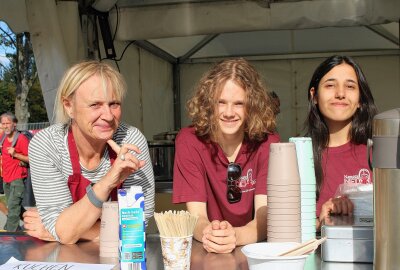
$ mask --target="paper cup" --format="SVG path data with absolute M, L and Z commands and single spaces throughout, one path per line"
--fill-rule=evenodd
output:
M 100 253 L 100 257 L 119 257 L 119 213 L 118 202 L 114 201 L 106 202 L 103 203 L 101 219 L 100 234 L 100 248 L 99 246 Z
M 271 203 L 298 203 L 299 207 L 301 201 L 300 196 L 294 197 L 281 197 L 267 196 L 267 200 L 268 204 Z
M 269 207 L 268 206 L 267 213 L 269 214 L 273 214 L 278 215 L 282 214 L 287 215 L 285 214 L 292 215 L 300 215 L 300 210 L 299 206 L 298 208 L 287 209 L 289 208 L 284 209 L 276 208 L 277 209 Z
M 289 197 L 299 197 L 301 193 L 299 192 L 301 191 L 279 191 L 269 190 L 268 192 L 268 196 L 284 198 Z
M 295 144 L 293 143 L 272 143 L 270 146 L 270 150 L 268 166 L 268 176 L 267 183 L 275 183 L 296 184 L 300 184 L 300 178 L 298 168 L 296 153 Z
M 301 227 L 301 223 L 300 219 L 296 221 L 292 221 L 278 220 L 271 220 L 271 219 L 267 221 L 267 225 L 269 225 L 275 227 L 279 226 L 294 227 Z
M 300 186 L 299 184 L 287 185 L 279 185 L 268 183 L 267 184 L 267 190 L 268 192 L 273 191 L 281 192 L 292 191 L 296 191 L 300 192 Z
M 164 268 L 166 270 L 189 270 L 190 268 L 191 251 L 192 245 L 192 241 L 193 235 L 182 237 L 168 237 L 160 236 L 161 245 L 163 258 Z
M 299 208 L 299 203 L 297 202 L 276 203 L 272 202 L 268 202 L 267 206 L 269 207 L 267 208 L 282 209 L 288 209 Z
M 270 224 L 268 224 L 267 231 L 268 233 L 272 232 L 277 233 L 297 233 L 302 232 L 300 227 L 298 226 L 296 227 L 292 226 L 270 226 Z
M 287 222 L 294 221 L 299 221 L 301 218 L 301 214 L 288 215 L 278 214 L 280 215 L 268 214 L 268 220 L 272 220 L 289 221 Z

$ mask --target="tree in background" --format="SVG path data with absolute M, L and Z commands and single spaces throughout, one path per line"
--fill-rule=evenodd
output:
M 7 48 L 6 56 L 9 61 L 8 65 L 0 63 L 1 72 L 0 73 L 0 109 L 2 112 L 7 111 L 13 111 L 21 125 L 30 122 L 47 122 L 48 120 L 38 76 L 30 38 L 30 34 L 26 32 L 15 34 L 8 28 L 5 28 L 3 23 L 0 27 L 0 46 Z

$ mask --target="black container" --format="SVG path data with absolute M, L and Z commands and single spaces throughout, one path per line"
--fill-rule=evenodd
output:
M 173 141 L 161 140 L 157 141 L 152 141 L 148 142 L 150 157 L 152 161 L 153 168 L 155 179 L 155 181 L 172 181 L 173 177 L 173 166 L 174 162 L 175 146 Z

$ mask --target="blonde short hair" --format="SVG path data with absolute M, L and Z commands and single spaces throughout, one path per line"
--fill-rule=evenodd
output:
M 108 82 L 110 83 L 116 99 L 121 102 L 126 93 L 126 84 L 121 74 L 109 65 L 105 63 L 97 61 L 86 61 L 76 64 L 68 69 L 64 75 L 58 88 L 54 108 L 54 122 L 67 124 L 71 120 L 63 105 L 63 99 L 72 98 L 79 86 L 92 76 L 99 75 L 105 83 L 102 84 L 106 86 Z

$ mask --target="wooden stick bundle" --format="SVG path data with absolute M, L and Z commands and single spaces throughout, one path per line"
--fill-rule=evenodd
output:
M 168 210 L 170 211 L 158 213 L 154 213 L 155 220 L 161 236 L 166 237 L 182 237 L 192 235 L 197 222 L 198 216 L 191 215 L 188 211 L 182 211 L 184 210 L 178 211 L 174 210 L 174 211 Z

